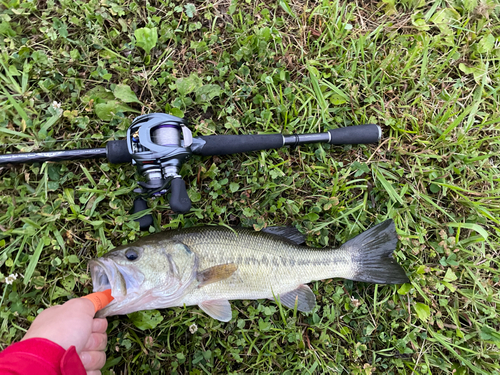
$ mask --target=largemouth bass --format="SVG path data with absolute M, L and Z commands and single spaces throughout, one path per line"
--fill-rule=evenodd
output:
M 230 300 L 279 299 L 282 305 L 304 312 L 311 311 L 315 305 L 315 295 L 306 284 L 312 281 L 334 278 L 343 278 L 358 281 L 387 284 L 398 284 L 409 282 L 405 272 L 392 256 L 398 241 L 393 220 L 388 220 L 366 231 L 337 248 L 316 249 L 301 245 L 304 237 L 294 228 L 271 228 L 259 232 L 242 228 L 234 229 L 223 227 L 197 227 L 160 233 L 145 237 L 132 244 L 119 247 L 102 257 L 90 262 L 94 292 L 110 289 L 114 300 L 105 308 L 97 313 L 98 317 L 125 314 L 141 310 L 197 305 L 211 317 L 226 322 L 232 318 Z

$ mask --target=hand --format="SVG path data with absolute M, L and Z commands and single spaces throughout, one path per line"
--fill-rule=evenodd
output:
M 22 340 L 38 337 L 47 339 L 58 344 L 66 350 L 75 345 L 76 350 L 80 357 L 88 375 L 98 375 L 106 360 L 105 350 L 107 342 L 107 334 L 106 336 L 107 323 L 107 319 L 94 319 L 94 306 L 90 300 L 82 298 L 77 298 L 69 301 L 62 305 L 54 306 L 45 310 L 34 320 L 25 336 Z

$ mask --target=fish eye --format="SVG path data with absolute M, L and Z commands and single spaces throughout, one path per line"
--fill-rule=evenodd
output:
M 130 261 L 134 261 L 139 258 L 139 256 L 138 252 L 134 249 L 128 249 L 125 253 L 125 257 Z

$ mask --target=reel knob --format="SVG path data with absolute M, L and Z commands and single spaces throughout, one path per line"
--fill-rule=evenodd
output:
M 131 213 L 134 214 L 148 209 L 148 206 L 147 201 L 139 197 L 134 200 L 134 201 Z M 150 226 L 153 225 L 153 218 L 151 214 L 147 214 L 142 217 L 135 220 L 135 221 L 139 222 L 140 228 L 140 229 L 144 231 L 149 229 Z
M 170 206 L 174 212 L 179 213 L 184 213 L 188 212 L 191 208 L 191 202 L 189 197 L 187 193 L 185 182 L 182 178 L 174 178 L 171 182 L 171 196 L 169 202 Z

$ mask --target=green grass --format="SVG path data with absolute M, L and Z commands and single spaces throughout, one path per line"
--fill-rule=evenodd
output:
M 401 240 L 396 255 L 407 271 L 412 284 L 386 287 L 333 279 L 311 284 L 319 302 L 312 314 L 298 314 L 268 301 L 234 301 L 232 321 L 224 324 L 209 318 L 196 306 L 110 318 L 107 373 L 268 373 L 437 374 L 500 373 L 500 275 L 498 258 L 500 225 L 499 154 L 500 6 L 491 0 L 347 2 L 329 1 L 150 1 L 147 6 L 128 0 L 93 0 L 29 1 L 9 0 L 0 2 L 0 153 L 97 147 L 109 140 L 123 138 L 132 119 L 139 113 L 165 112 L 188 117 L 195 135 L 271 132 L 304 133 L 365 123 L 379 123 L 383 129 L 383 140 L 379 146 L 342 146 L 316 145 L 223 157 L 194 157 L 182 170 L 194 204 L 190 214 L 174 215 L 164 197 L 150 202 L 157 231 L 207 223 L 245 226 L 294 225 L 307 234 L 311 246 L 339 245 L 361 231 L 387 218 L 394 218 Z M 99 161 L 0 168 L 0 278 L 19 273 L 12 286 L 2 282 L 0 348 L 18 340 L 40 310 L 92 291 L 87 268 L 88 260 L 143 235 L 127 213 L 133 202 L 134 170 L 130 165 L 115 166 Z

